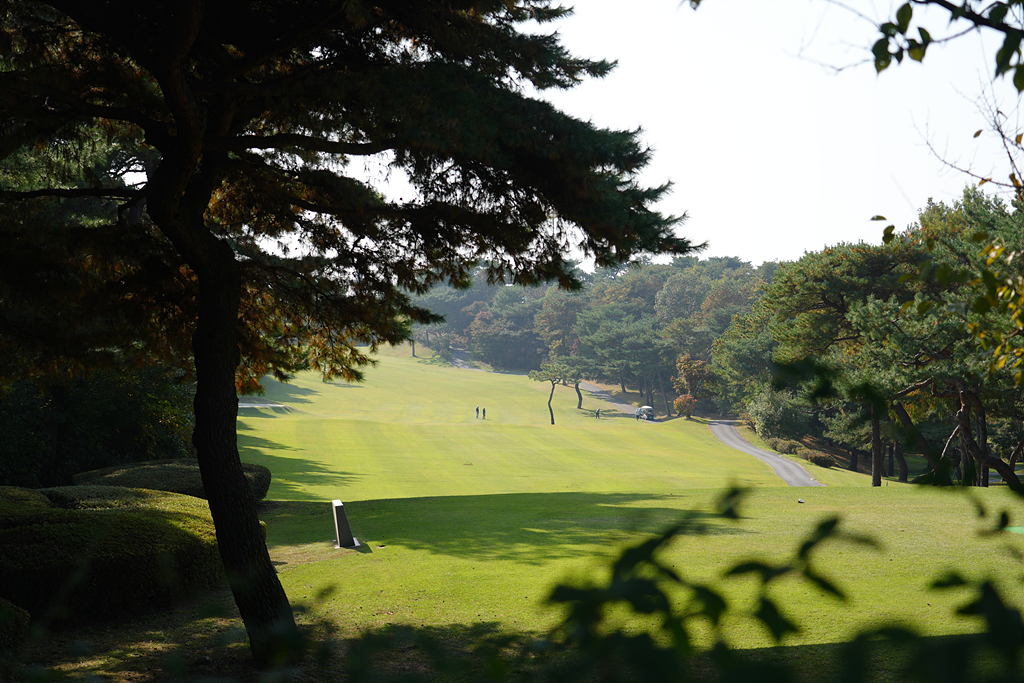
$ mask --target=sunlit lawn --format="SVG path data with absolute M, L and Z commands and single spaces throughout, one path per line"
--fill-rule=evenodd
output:
M 978 624 L 950 617 L 964 594 L 928 592 L 929 581 L 952 566 L 971 576 L 1001 576 L 1009 587 L 1022 571 L 1006 549 L 1024 550 L 1024 536 L 979 537 L 977 531 L 992 520 L 982 520 L 964 495 L 902 485 L 871 489 L 865 476 L 835 477 L 828 488 L 784 488 L 765 464 L 717 443 L 703 423 L 678 419 L 659 424 L 638 424 L 628 415 L 593 417 L 598 404 L 588 397 L 578 412 L 572 388 L 557 387 L 554 400 L 556 425 L 550 426 L 546 404 L 550 386 L 518 376 L 453 369 L 405 355 L 386 355 L 361 386 L 327 385 L 303 375 L 290 385 L 269 384 L 265 399 L 287 404 L 287 409 L 243 409 L 239 422 L 243 459 L 268 465 L 275 475 L 269 498 L 281 502 L 267 512 L 268 540 L 290 598 L 313 605 L 313 613 L 333 621 L 345 634 L 385 624 L 440 625 L 488 623 L 500 629 L 543 630 L 558 616 L 542 604 L 554 583 L 571 577 L 596 576 L 616 550 L 689 514 L 706 524 L 702 532 L 677 539 L 666 556 L 686 577 L 718 582 L 740 608 L 750 607 L 755 585 L 748 579 L 719 582 L 722 570 L 746 556 L 781 562 L 824 516 L 842 515 L 844 528 L 877 538 L 881 549 L 835 543 L 822 548 L 819 567 L 849 593 L 843 604 L 809 586 L 786 580 L 773 592 L 807 630 L 793 642 L 837 642 L 868 623 L 893 620 L 912 622 L 931 635 L 976 629 Z M 744 521 L 734 524 L 707 515 L 720 489 L 732 482 L 751 488 Z M 342 498 L 363 551 L 332 549 L 334 535 L 328 501 Z M 731 621 L 728 633 L 737 645 L 756 648 L 770 643 L 761 630 L 745 619 Z M 976 491 L 977 498 L 993 508 L 1011 504 L 1004 490 Z M 487 408 L 487 421 L 474 418 L 475 405 Z

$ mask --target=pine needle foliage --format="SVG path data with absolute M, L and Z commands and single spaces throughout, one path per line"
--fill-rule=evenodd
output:
M 369 358 L 360 350 L 408 338 L 411 322 L 432 323 L 437 317 L 409 299 L 439 282 L 466 287 L 476 264 L 486 263 L 488 280 L 528 285 L 550 280 L 570 289 L 580 286 L 568 254 L 575 248 L 602 266 L 617 266 L 649 253 L 685 254 L 695 245 L 673 233 L 680 220 L 653 210 L 669 186 L 643 187 L 636 177 L 651 158 L 637 131 L 606 130 L 568 116 L 533 94 L 605 75 L 612 63 L 572 57 L 543 26 L 569 11 L 548 0 L 342 0 L 143 3 L 112 0 L 30 2 L 3 0 L 0 4 L 0 252 L 23 269 L 0 267 L 0 347 L 23 368 L 97 362 L 106 350 L 128 348 L 193 364 L 197 383 L 195 444 L 229 577 L 258 661 L 269 664 L 294 658 L 292 615 L 261 540 L 254 505 L 239 464 L 235 437 L 236 391 L 258 391 L 260 375 L 288 376 L 301 367 L 315 367 L 327 378 L 358 379 Z M 63 163 L 77 155 L 96 160 L 93 164 Z M 33 283 L 32 306 L 18 297 Z M 409 189 L 387 192 L 393 178 Z

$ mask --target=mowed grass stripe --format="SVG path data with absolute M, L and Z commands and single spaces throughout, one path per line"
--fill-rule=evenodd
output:
M 972 578 L 995 577 L 1013 601 L 1024 600 L 1019 568 L 1011 553 L 1024 551 L 1024 538 L 1012 533 L 991 539 L 978 533 L 993 520 L 979 520 L 968 497 L 927 488 L 893 487 L 815 489 L 799 505 L 792 489 L 764 488 L 752 492 L 744 508 L 745 519 L 735 524 L 706 515 L 717 493 L 692 488 L 678 495 L 653 496 L 587 493 L 512 494 L 361 501 L 347 506 L 359 536 L 372 552 L 328 551 L 320 563 L 284 565 L 281 577 L 291 597 L 315 604 L 314 613 L 329 618 L 345 632 L 394 623 L 435 626 L 489 622 L 502 629 L 545 630 L 559 616 L 543 604 L 553 584 L 574 577 L 607 575 L 606 562 L 618 549 L 690 514 L 705 526 L 701 531 L 681 536 L 662 557 L 677 572 L 688 579 L 718 586 L 738 611 L 754 609 L 758 586 L 752 578 L 722 579 L 725 569 L 744 559 L 784 563 L 823 517 L 841 514 L 843 529 L 873 536 L 878 548 L 837 541 L 824 544 L 815 554 L 815 567 L 847 592 L 849 600 L 843 603 L 794 578 L 780 579 L 768 593 L 806 630 L 790 642 L 804 644 L 839 642 L 870 625 L 896 622 L 915 626 L 930 635 L 968 632 L 982 627 L 979 619 L 956 619 L 951 615 L 969 599 L 963 590 L 934 592 L 927 588 L 932 580 L 953 567 Z M 331 533 L 329 512 L 323 504 L 293 503 L 287 514 L 270 520 L 269 543 L 311 539 L 313 528 L 323 537 Z M 752 620 L 734 616 L 726 628 L 730 639 L 739 647 L 764 647 L 772 644 L 766 632 Z M 993 511 L 1004 505 L 1020 507 L 1005 491 L 992 489 L 977 496 Z M 317 592 L 332 584 L 340 590 L 333 599 L 317 603 Z
M 867 625 L 895 621 L 913 624 L 931 635 L 980 629 L 980 621 L 951 616 L 968 599 L 963 591 L 929 592 L 928 583 L 950 568 L 972 577 L 994 577 L 1017 602 L 1022 598 L 1021 570 L 1011 554 L 1024 552 L 1024 535 L 983 536 L 978 531 L 994 523 L 992 514 L 982 520 L 965 494 L 911 486 L 869 487 L 865 476 L 835 477 L 837 485 L 822 489 L 788 489 L 761 462 L 720 445 L 702 423 L 680 420 L 651 425 L 637 424 L 628 414 L 597 421 L 592 414 L 598 404 L 588 398 L 579 412 L 572 388 L 557 387 L 554 400 L 556 426 L 549 425 L 546 405 L 549 386 L 514 376 L 445 368 L 407 357 L 388 356 L 360 388 L 324 385 L 311 375 L 299 376 L 293 385 L 270 384 L 267 396 L 290 407 L 244 411 L 238 423 L 244 459 L 267 464 L 275 475 L 270 497 L 282 502 L 266 513 L 269 542 L 287 591 L 294 600 L 314 603 L 312 614 L 331 620 L 346 634 L 389 623 L 457 629 L 486 623 L 497 629 L 540 631 L 558 618 L 542 604 L 554 584 L 571 576 L 603 574 L 607 560 L 621 548 L 690 514 L 707 524 L 703 531 L 679 538 L 664 555 L 676 570 L 691 579 L 720 585 L 737 608 L 751 608 L 757 593 L 753 579 L 722 581 L 722 571 L 744 558 L 783 562 L 822 518 L 841 514 L 844 528 L 878 539 L 880 549 L 829 542 L 817 554 L 818 570 L 848 591 L 851 600 L 841 604 L 811 586 L 784 578 L 770 592 L 806 630 L 792 643 L 835 643 Z M 720 490 L 733 481 L 753 488 L 743 522 L 734 525 L 707 514 Z M 369 552 L 335 551 L 328 499 L 344 499 L 354 531 Z M 768 646 L 768 636 L 752 621 L 734 617 L 727 630 L 739 647 Z M 1006 506 L 1018 520 L 1024 511 L 1003 489 L 973 492 L 992 511 Z M 488 408 L 488 421 L 476 420 L 473 410 L 477 403 Z M 332 584 L 338 591 L 328 599 L 317 597 Z
M 783 484 L 760 461 L 705 440 L 703 424 L 681 429 L 673 425 L 639 427 L 646 433 L 614 427 L 585 432 L 573 427 L 489 425 L 473 429 L 443 425 L 400 425 L 336 419 L 307 419 L 289 416 L 240 432 L 239 441 L 247 461 L 268 465 L 274 474 L 269 498 L 293 500 L 328 500 L 339 497 L 347 501 L 439 495 L 462 495 L 538 491 L 608 491 L 666 493 L 682 487 L 716 488 L 732 481 L 751 486 Z M 325 475 L 321 478 L 309 478 L 311 472 Z
M 268 379 L 266 398 L 288 405 L 289 410 L 244 409 L 239 421 L 239 442 L 245 460 L 269 466 L 274 476 L 269 498 L 281 500 L 346 500 L 527 492 L 578 491 L 668 493 L 685 487 L 717 488 L 733 482 L 748 486 L 783 486 L 767 466 L 718 442 L 703 423 L 679 419 L 660 424 L 637 423 L 632 417 L 617 412 L 599 420 L 592 416 L 596 408 L 608 405 L 587 397 L 584 410 L 576 410 L 576 393 L 569 387 L 557 387 L 553 403 L 557 423 L 550 426 L 546 403 L 550 387 L 519 376 L 438 367 L 412 358 L 384 357 L 378 366 L 367 371 L 367 383 L 355 386 L 322 384 L 316 376 L 305 372 L 287 386 Z M 491 402 L 487 420 L 474 418 L 476 402 L 462 396 L 502 397 L 501 403 Z

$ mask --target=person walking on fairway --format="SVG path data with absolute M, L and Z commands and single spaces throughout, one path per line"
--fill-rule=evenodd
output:
M 482 411 L 482 419 L 486 419 L 486 408 L 483 408 Z
M 480 415 L 480 408 L 478 405 L 476 408 L 476 418 L 479 419 Z

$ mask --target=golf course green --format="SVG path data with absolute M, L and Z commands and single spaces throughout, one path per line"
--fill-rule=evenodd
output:
M 745 558 L 784 563 L 821 520 L 839 514 L 844 531 L 873 538 L 875 546 L 830 539 L 814 557 L 816 571 L 831 578 L 848 596 L 843 602 L 808 583 L 783 577 L 768 592 L 803 630 L 787 642 L 795 644 L 835 643 L 868 626 L 897 621 L 933 636 L 979 630 L 981 621 L 952 615 L 967 600 L 964 590 L 932 591 L 931 581 L 952 568 L 969 578 L 992 578 L 1019 604 L 1021 566 L 1014 554 L 1024 551 L 1024 535 L 1002 533 L 985 535 L 1001 509 L 1019 521 L 1021 508 L 1003 487 L 954 492 L 887 482 L 871 489 L 869 477 L 807 468 L 826 488 L 787 488 L 764 463 L 718 443 L 702 421 L 681 419 L 642 424 L 585 394 L 581 410 L 572 387 L 556 387 L 552 404 L 556 424 L 551 426 L 547 406 L 550 385 L 516 375 L 456 368 L 433 359 L 412 357 L 407 346 L 382 353 L 362 384 L 322 383 L 315 374 L 301 374 L 288 384 L 266 380 L 265 407 L 239 409 L 239 443 L 243 460 L 268 466 L 274 475 L 263 517 L 268 525 L 268 545 L 291 600 L 308 606 L 307 618 L 330 621 L 343 635 L 393 623 L 447 629 L 481 626 L 495 630 L 543 631 L 560 616 L 544 602 L 555 583 L 600 579 L 618 551 L 687 516 L 698 525 L 667 548 L 664 559 L 685 577 L 714 584 L 727 595 L 733 612 L 724 629 L 733 646 L 752 648 L 772 644 L 762 626 L 742 614 L 753 609 L 760 585 L 752 578 L 723 578 L 723 572 Z M 330 500 L 342 499 L 360 549 L 334 549 Z M 722 490 L 733 484 L 749 489 L 739 522 L 725 521 L 711 512 Z M 486 419 L 476 418 L 475 407 L 486 408 Z

